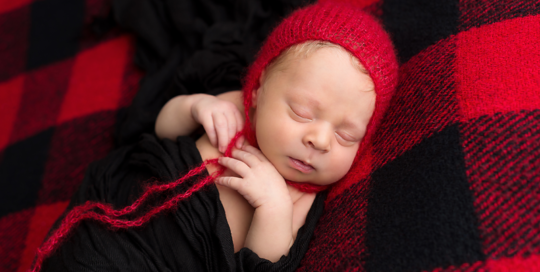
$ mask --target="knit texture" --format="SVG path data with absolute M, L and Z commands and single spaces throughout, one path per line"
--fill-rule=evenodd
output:
M 327 41 L 339 45 L 349 51 L 364 67 L 374 82 L 376 95 L 375 109 L 351 169 L 347 175 L 339 182 L 339 186 L 344 188 L 349 186 L 361 177 L 369 174 L 369 169 L 364 167 L 367 153 L 373 136 L 383 117 L 395 90 L 398 66 L 391 40 L 377 20 L 359 7 L 350 3 L 330 1 L 326 3 L 320 3 L 305 7 L 293 13 L 275 28 L 269 36 L 259 52 L 256 59 L 249 69 L 245 79 L 243 90 L 246 121 L 244 129 L 244 133 L 252 144 L 256 144 L 255 134 L 252 129 L 249 113 L 251 106 L 253 92 L 259 88 L 260 77 L 265 68 L 285 50 L 294 45 L 309 41 Z

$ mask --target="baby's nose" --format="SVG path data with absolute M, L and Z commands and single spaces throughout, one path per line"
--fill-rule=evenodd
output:
M 330 151 L 331 144 L 330 146 L 331 141 L 331 137 L 334 134 L 327 130 L 329 129 L 320 128 L 316 128 L 310 133 L 305 137 L 305 142 L 311 147 L 317 150 L 325 153 L 329 151 Z

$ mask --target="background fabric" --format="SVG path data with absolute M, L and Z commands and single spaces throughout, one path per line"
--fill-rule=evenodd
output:
M 41 242 L 51 225 L 62 212 L 81 181 L 87 166 L 90 162 L 104 157 L 113 147 L 114 126 L 119 113 L 129 105 L 138 88 L 138 82 L 142 74 L 133 64 L 133 39 L 124 33 L 112 31 L 100 38 L 93 36 L 90 27 L 93 16 L 105 16 L 110 9 L 104 0 L 51 0 L 33 1 L 0 1 L 0 185 L 0 271 L 24 271 L 28 269 L 35 255 L 35 250 Z
M 398 89 L 372 148 L 371 174 L 349 188 L 338 188 L 331 193 L 325 211 L 300 271 L 333 269 L 356 271 L 540 271 L 540 75 L 538 68 L 540 64 L 540 1 L 476 1 L 385 0 L 375 4 L 377 12 L 393 38 L 401 64 Z
M 353 0 L 379 17 L 393 38 L 401 64 L 399 87 L 371 151 L 371 174 L 350 187 L 332 189 L 308 252 L 298 271 L 540 271 L 540 61 L 540 0 L 505 0 L 501 1 L 461 0 L 436 1 L 426 0 Z M 134 141 L 142 131 L 152 131 L 155 114 L 168 97 L 185 92 L 217 93 L 240 87 L 241 76 L 268 30 L 288 12 L 306 1 L 202 1 L 19 0 L 0 2 L 0 212 L 0 271 L 25 271 L 49 227 L 62 212 L 81 180 L 88 163 L 103 157 L 116 146 Z M 147 17 L 137 17 L 137 9 L 145 11 Z M 146 72 L 144 79 L 134 62 Z

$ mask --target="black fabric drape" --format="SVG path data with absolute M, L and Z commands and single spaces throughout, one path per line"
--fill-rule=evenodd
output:
M 114 0 L 113 5 L 114 18 L 121 27 L 133 33 L 137 38 L 135 62 L 147 73 L 140 84 L 140 88 L 131 105 L 118 116 L 116 139 L 118 145 L 134 143 L 143 132 L 151 133 L 159 110 L 171 98 L 179 94 L 202 93 L 216 94 L 241 88 L 241 79 L 247 67 L 251 62 L 268 33 L 288 14 L 299 7 L 309 4 L 308 0 L 279 1 L 227 0 L 191 0 L 187 1 L 169 0 Z
M 61 245 L 54 255 L 44 262 L 43 271 L 224 271 L 293 271 L 299 264 L 307 250 L 317 222 L 323 212 L 325 193 L 319 193 L 288 255 L 283 257 L 276 264 L 261 258 L 246 247 L 235 254 L 231 234 L 217 188 L 210 184 L 187 199 L 178 203 L 177 207 L 170 211 L 157 215 L 142 227 L 135 227 L 125 230 L 112 230 L 101 223 L 89 220 L 83 221 Z M 95 201 L 112 204 L 116 209 L 130 204 L 142 193 L 143 183 L 155 178 L 161 182 L 172 181 L 179 175 L 203 162 L 192 138 L 186 137 L 179 137 L 176 143 L 169 140 L 159 141 L 155 136 L 146 134 L 137 144 L 120 148 L 102 160 L 92 164 L 89 168 L 83 182 L 71 202 L 68 210 L 87 201 Z M 188 189 L 198 179 L 195 177 L 178 186 L 175 191 L 181 193 Z M 173 193 L 161 194 L 150 200 L 150 205 L 158 205 Z M 208 175 L 206 171 L 200 175 Z M 143 207 L 140 211 L 148 210 Z

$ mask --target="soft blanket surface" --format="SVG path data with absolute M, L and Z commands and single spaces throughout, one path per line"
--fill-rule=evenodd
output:
M 401 63 L 398 90 L 372 149 L 371 175 L 349 188 L 335 190 L 316 231 L 311 251 L 306 256 L 302 270 L 321 269 L 383 271 L 540 271 L 540 75 L 538 68 L 540 64 L 540 1 L 451 1 L 385 0 L 375 4 L 384 24 L 393 37 Z
M 115 121 L 119 112 L 128 105 L 136 92 L 141 73 L 133 64 L 133 40 L 128 35 L 113 31 L 98 39 L 91 32 L 89 27 L 93 17 L 106 15 L 110 9 L 105 1 L 87 0 L 54 0 L 32 1 L 0 1 L 0 185 L 0 262 L 0 271 L 24 271 L 28 269 L 35 255 L 35 251 L 52 224 L 63 211 L 81 181 L 88 163 L 104 157 L 113 147 L 113 136 Z
M 400 81 L 397 92 L 370 154 L 371 162 L 365 165 L 371 174 L 352 185 L 335 188 L 331 191 L 308 252 L 300 265 L 299 271 L 540 271 L 540 72 L 540 0 L 483 1 L 479 0 L 356 0 L 379 17 L 393 38 L 400 61 Z M 152 31 L 140 32 L 123 22 L 124 30 L 113 28 L 97 39 L 90 27 L 111 24 L 107 19 L 92 25 L 94 16 L 106 18 L 111 8 L 109 0 L 19 0 L 0 2 L 0 185 L 0 271 L 24 271 L 30 266 L 36 249 L 52 224 L 65 208 L 90 162 L 104 157 L 117 143 L 130 142 L 139 132 L 151 129 L 151 120 L 167 96 L 180 93 L 190 86 L 203 86 L 205 92 L 217 91 L 224 77 L 229 87 L 239 86 L 239 77 L 224 76 L 241 72 L 254 53 L 234 46 L 245 44 L 255 45 L 264 38 L 235 33 L 219 36 L 219 30 L 232 31 L 242 17 L 243 29 L 263 33 L 272 26 L 259 27 L 265 13 L 245 6 L 242 1 L 187 1 L 115 0 L 117 14 L 134 3 L 155 12 L 154 17 L 163 19 L 165 7 L 182 2 L 188 8 L 210 11 L 203 21 L 195 13 L 193 27 L 174 29 L 175 39 L 170 39 L 171 32 L 156 32 L 164 25 L 186 26 L 185 21 L 157 20 Z M 202 34 L 211 29 L 213 39 L 202 40 L 201 44 L 228 67 L 225 72 L 209 67 L 201 73 L 193 73 L 189 60 L 175 72 L 175 65 L 186 59 L 199 56 L 193 44 L 184 44 L 185 52 L 171 56 L 169 47 L 185 37 Z M 155 53 L 137 62 L 152 73 L 138 86 L 142 74 L 133 64 L 134 51 Z M 143 100 L 149 83 L 161 83 L 159 100 Z M 271 11 L 286 11 L 284 1 L 274 1 Z M 226 55 L 212 49 L 216 45 L 231 44 Z M 140 42 L 153 35 L 162 35 L 154 44 Z M 128 28 L 136 38 L 126 35 Z

